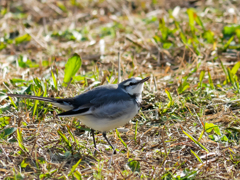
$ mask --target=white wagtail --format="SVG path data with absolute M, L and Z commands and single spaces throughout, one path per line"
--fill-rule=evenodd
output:
M 114 148 L 107 138 L 105 133 L 110 130 L 124 125 L 135 116 L 138 112 L 140 108 L 140 104 L 142 100 L 142 94 L 144 82 L 151 78 L 149 77 L 142 79 L 138 77 L 134 77 L 126 80 L 118 84 L 103 85 L 95 88 L 72 98 L 68 98 L 60 99 L 27 95 L 15 94 L 8 94 L 8 96 L 13 97 L 17 97 L 33 99 L 37 100 L 50 102 L 54 105 L 66 111 L 62 113 L 58 114 L 58 117 L 76 117 L 80 119 L 82 123 L 86 125 L 91 128 L 91 132 L 93 137 L 94 146 L 97 150 L 94 134 L 94 130 L 103 131 L 102 135 L 115 152 Z

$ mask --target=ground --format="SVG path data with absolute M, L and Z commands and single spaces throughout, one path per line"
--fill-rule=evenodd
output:
M 239 77 L 240 21 L 240 2 L 232 0 L 198 0 L 194 1 L 158 0 L 115 1 L 105 0 L 86 1 L 34 0 L 11 1 L 4 0 L 0 2 L 0 148 L 0 179 L 196 179 L 240 179 L 239 153 L 240 123 Z M 59 118 L 55 115 L 63 111 L 47 103 L 25 99 L 9 98 L 6 93 L 15 93 L 60 98 L 74 96 L 102 84 L 114 84 L 134 76 L 143 77 L 152 76 L 144 85 L 142 108 L 139 113 L 125 126 L 106 134 L 117 149 L 116 155 L 105 141 L 100 131 L 95 136 L 99 151 L 95 154 L 89 127 L 85 126 L 76 118 Z

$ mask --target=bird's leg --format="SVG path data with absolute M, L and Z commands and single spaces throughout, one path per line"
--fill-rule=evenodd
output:
M 93 139 L 95 150 L 97 150 L 97 148 L 94 134 L 94 130 L 92 128 L 91 131 Z
M 116 150 L 115 149 L 108 139 L 107 140 L 106 132 L 103 132 L 102 134 L 105 139 L 114 151 L 113 154 L 116 154 Z

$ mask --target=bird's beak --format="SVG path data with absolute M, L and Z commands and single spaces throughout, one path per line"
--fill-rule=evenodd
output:
M 149 77 L 151 76 L 147 77 L 138 82 L 139 84 L 142 83 L 143 83 L 151 78 Z

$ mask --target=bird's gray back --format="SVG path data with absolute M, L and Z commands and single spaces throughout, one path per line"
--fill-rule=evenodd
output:
M 109 85 L 103 85 L 95 88 L 91 90 L 81 94 L 72 99 L 72 105 L 75 107 L 79 107 L 90 103 L 91 104 L 96 106 L 100 105 L 105 104 L 122 100 L 129 100 L 129 95 L 122 90 L 123 89 L 118 89 L 118 85 L 116 84 L 113 84 Z

